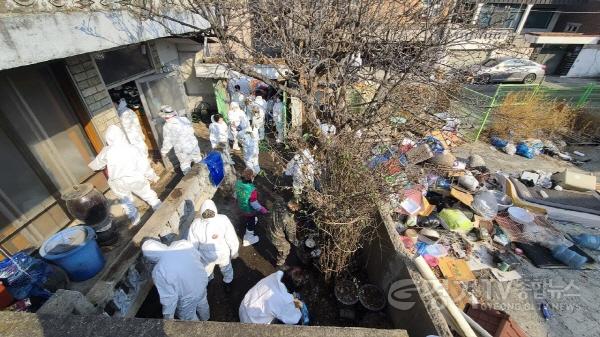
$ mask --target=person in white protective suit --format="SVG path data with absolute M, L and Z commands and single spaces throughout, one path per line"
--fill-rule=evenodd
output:
M 121 124 L 130 143 L 132 145 L 137 148 L 141 155 L 148 158 L 148 149 L 145 141 L 145 137 L 142 130 L 139 120 L 135 112 L 127 107 L 125 99 L 121 98 L 118 103 L 116 102 L 114 103 L 120 119 Z
M 205 270 L 209 276 L 209 280 L 213 278 L 213 272 L 215 265 L 218 265 L 223 276 L 223 280 L 226 286 L 226 291 L 230 291 L 230 285 L 233 279 L 234 274 L 231 260 L 238 257 L 239 241 L 232 223 L 226 215 L 218 214 L 215 203 L 210 199 L 201 204 L 200 217 L 194 220 L 189 229 L 188 239 L 198 251 L 205 266 Z
M 216 149 L 219 144 L 228 145 L 228 127 L 223 117 L 217 114 L 211 116 L 211 123 L 209 126 L 209 138 L 211 145 L 211 149 Z
M 163 106 L 160 113 L 165 120 L 163 127 L 163 141 L 161 153 L 164 157 L 173 148 L 176 156 L 179 162 L 181 171 L 185 174 L 191 169 L 191 162 L 198 163 L 202 160 L 202 156 L 192 124 L 186 117 L 177 116 L 174 110 L 169 106 Z
M 230 108 L 228 112 L 229 126 L 229 138 L 233 143 L 233 150 L 239 150 L 238 139 L 238 131 L 242 130 L 248 126 L 248 120 L 244 111 L 241 110 L 238 103 L 233 102 L 230 104 Z
M 239 312 L 240 323 L 270 324 L 280 322 L 290 325 L 298 324 L 302 318 L 302 314 L 301 310 L 303 303 L 292 295 L 295 292 L 305 283 L 306 278 L 302 270 L 297 267 L 293 267 L 284 272 L 278 271 L 266 277 L 261 280 L 247 292 L 240 305 Z
M 246 167 L 252 169 L 255 175 L 258 175 L 260 171 L 259 158 L 259 137 L 258 130 L 255 126 L 251 126 L 242 131 L 244 132 L 241 139 L 242 141 L 243 152 L 243 156 Z
M 277 133 L 276 138 L 276 143 L 280 143 L 284 141 L 285 120 L 284 107 L 280 97 L 276 95 L 275 101 L 272 108 L 272 115 L 276 130 Z
M 120 200 L 125 213 L 132 222 L 133 226 L 139 223 L 140 217 L 139 213 L 134 203 L 132 193 L 138 196 L 146 202 L 155 210 L 160 206 L 161 202 L 156 193 L 150 186 L 150 181 L 156 182 L 159 178 L 151 168 L 147 157 L 143 157 L 135 147 L 128 142 L 126 137 L 121 128 L 115 125 L 110 125 L 105 134 L 105 139 L 107 144 L 96 157 L 88 166 L 95 171 L 103 170 L 106 166 L 108 175 L 108 184 L 113 192 Z
M 265 121 L 265 116 L 267 107 L 267 103 L 262 96 L 258 95 L 254 101 L 251 107 L 251 111 L 252 125 L 258 129 L 259 137 L 260 140 L 263 140 L 265 135 L 264 129 Z
M 231 94 L 231 102 L 233 102 L 237 103 L 239 107 L 243 110 L 245 110 L 245 102 L 246 98 L 244 94 L 241 91 L 241 90 L 240 86 L 236 84 L 232 93 Z
M 155 240 L 147 240 L 142 245 L 142 254 L 151 262 L 156 263 L 152 271 L 152 279 L 158 291 L 164 319 L 174 319 L 176 312 L 179 319 L 197 321 L 199 316 L 200 320 L 207 321 L 210 317 L 209 304 L 207 298 L 207 291 L 208 277 L 198 252 L 191 243 L 185 240 L 175 241 L 169 246 Z
M 284 172 L 284 174 L 293 177 L 293 193 L 296 200 L 299 200 L 304 189 L 310 186 L 314 186 L 314 178 L 316 162 L 308 149 L 304 149 L 301 153 L 297 153 L 288 163 Z

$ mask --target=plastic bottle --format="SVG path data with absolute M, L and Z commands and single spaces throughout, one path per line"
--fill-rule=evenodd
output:
M 600 250 L 600 236 L 587 234 L 578 234 L 580 235 L 572 236 L 572 237 L 575 242 L 576 243 L 581 246 L 591 249 L 596 250 Z
M 556 259 L 573 269 L 581 269 L 586 262 L 587 262 L 587 258 L 578 254 L 567 247 L 563 245 L 556 245 L 552 250 L 552 256 Z

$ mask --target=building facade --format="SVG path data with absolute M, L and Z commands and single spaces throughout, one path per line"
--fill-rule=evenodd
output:
M 152 156 L 158 165 L 171 166 L 167 159 L 160 158 L 161 123 L 158 112 L 160 105 L 168 104 L 187 116 L 203 100 L 215 107 L 212 80 L 204 81 L 195 77 L 193 63 L 196 55 L 203 45 L 188 34 L 194 29 L 170 21 L 142 18 L 107 1 L 68 2 L 51 0 L 29 1 L 6 0 L 0 4 L 0 133 L 0 160 L 5 163 L 0 181 L 0 246 L 9 253 L 38 246 L 48 237 L 73 222 L 61 197 L 62 191 L 76 184 L 89 182 L 103 191 L 107 190 L 105 173 L 92 171 L 86 166 L 104 146 L 103 134 L 109 125 L 119 125 L 119 118 L 113 104 L 114 99 L 124 98 L 138 115 Z M 202 27 L 206 24 L 202 18 L 186 13 L 163 8 L 169 16 Z

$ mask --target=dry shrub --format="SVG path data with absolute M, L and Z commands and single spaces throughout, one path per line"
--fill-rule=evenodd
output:
M 572 129 L 579 111 L 565 102 L 559 101 L 542 94 L 534 94 L 527 92 L 520 93 L 509 93 L 499 107 L 492 111 L 491 118 L 490 134 L 501 137 L 522 139 L 531 138 L 549 137 L 561 130 L 568 130 Z

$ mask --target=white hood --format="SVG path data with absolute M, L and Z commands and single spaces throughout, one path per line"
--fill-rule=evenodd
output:
M 105 139 L 107 144 L 110 145 L 128 143 L 126 136 L 122 130 L 118 126 L 114 125 L 110 125 L 105 133 Z
M 127 108 L 127 104 L 124 98 L 121 98 L 119 101 L 117 108 L 117 112 L 120 114 L 125 111 L 128 107 Z
M 216 204 L 210 199 L 208 199 L 202 203 L 200 210 L 200 214 L 202 214 L 207 210 L 211 210 L 216 214 L 218 214 Z

